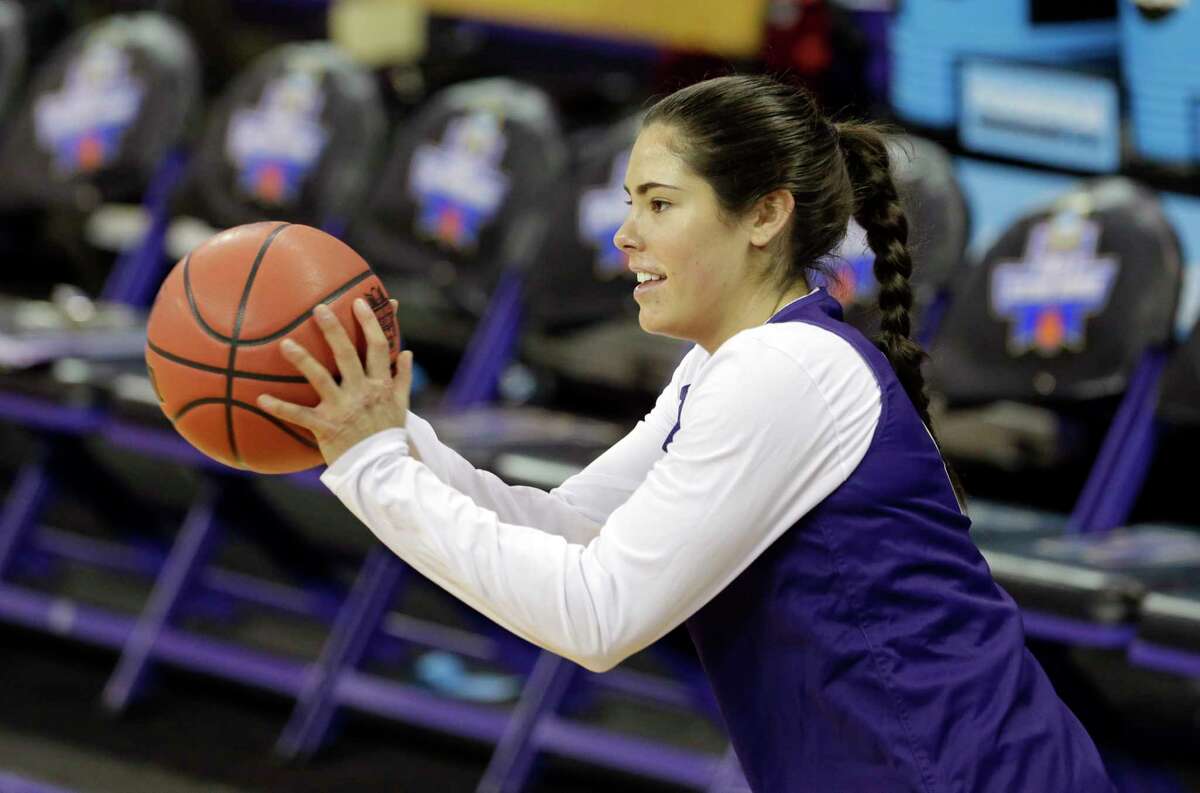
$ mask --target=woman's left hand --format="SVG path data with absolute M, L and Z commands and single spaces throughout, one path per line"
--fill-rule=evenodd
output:
M 321 400 L 316 407 L 305 407 L 263 394 L 258 399 L 258 406 L 269 414 L 307 429 L 313 433 L 326 463 L 330 466 L 344 453 L 360 441 L 383 430 L 405 426 L 412 378 L 412 355 L 410 351 L 401 352 L 396 361 L 396 372 L 392 375 L 388 342 L 375 314 L 363 299 L 354 300 L 353 311 L 363 329 L 367 344 L 365 369 L 345 329 L 327 305 L 320 304 L 312 312 L 334 356 L 341 378 L 339 384 L 324 366 L 300 345 L 290 340 L 282 341 L 281 348 L 284 356 L 312 385 Z

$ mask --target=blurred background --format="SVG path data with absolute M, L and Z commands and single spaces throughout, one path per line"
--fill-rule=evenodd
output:
M 630 277 L 610 239 L 624 216 L 623 172 L 640 114 L 654 99 L 705 77 L 763 71 L 813 91 L 833 116 L 893 123 L 892 168 L 911 222 L 916 334 L 927 348 L 938 433 L 969 494 L 974 536 L 999 582 L 1021 605 L 1030 647 L 1094 738 L 1121 793 L 1200 792 L 1200 518 L 1194 450 L 1200 437 L 1200 53 L 1200 4 L 1194 0 L 368 0 L 0 0 L 0 791 L 737 791 L 746 789 L 686 635 L 677 630 L 607 675 L 594 675 L 508 635 L 424 581 L 377 544 L 308 472 L 284 476 L 247 475 L 195 452 L 164 418 L 143 361 L 147 311 L 169 268 L 219 229 L 266 219 L 305 223 L 340 237 L 366 258 L 400 304 L 401 329 L 419 364 L 414 406 L 452 447 L 510 482 L 551 488 L 591 460 L 647 412 L 687 347 L 639 330 Z M 870 252 L 852 224 L 827 285 L 865 332 L 877 323 Z

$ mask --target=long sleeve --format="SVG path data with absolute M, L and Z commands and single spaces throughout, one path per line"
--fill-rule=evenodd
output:
M 408 454 L 406 430 L 388 430 L 359 443 L 325 472 L 322 480 L 386 545 L 424 575 L 514 633 L 596 671 L 606 670 L 678 625 L 724 588 L 778 537 L 847 478 L 862 457 L 879 416 L 879 390 L 868 368 L 856 355 L 823 338 L 815 356 L 834 356 L 817 376 L 796 356 L 747 333 L 728 341 L 698 372 L 680 414 L 680 430 L 627 499 L 609 514 L 598 534 L 584 544 L 530 525 L 505 521 L 496 511 L 480 505 Z
M 440 480 L 481 506 L 493 511 L 504 522 L 530 526 L 561 536 L 572 542 L 585 544 L 595 537 L 613 510 L 625 501 L 642 482 L 656 460 L 663 455 L 662 441 L 675 421 L 682 373 L 690 369 L 695 356 L 691 354 L 680 366 L 650 412 L 625 436 L 584 469 L 550 492 L 524 486 L 509 485 L 490 472 L 478 469 L 439 439 L 430 423 L 410 411 L 407 424 L 409 446 Z

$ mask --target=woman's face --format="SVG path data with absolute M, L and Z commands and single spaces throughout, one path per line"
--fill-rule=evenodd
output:
M 646 331 L 695 341 L 712 350 L 706 342 L 727 337 L 721 335 L 730 323 L 729 308 L 738 306 L 742 295 L 750 295 L 760 283 L 749 271 L 750 232 L 742 222 L 726 222 L 719 216 L 717 196 L 709 184 L 690 169 L 670 147 L 674 130 L 659 123 L 642 130 L 632 149 L 625 180 L 631 209 L 614 237 L 614 244 L 627 254 L 630 270 L 659 277 L 639 284 L 634 291 L 641 327 Z

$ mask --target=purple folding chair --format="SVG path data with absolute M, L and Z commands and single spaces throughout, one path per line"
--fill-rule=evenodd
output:
M 49 631 L 69 633 L 76 620 L 72 605 L 64 600 L 51 608 L 11 580 L 34 557 L 72 558 L 85 545 L 60 532 L 38 530 L 47 507 L 63 489 L 129 516 L 136 512 L 135 499 L 102 472 L 92 470 L 78 437 L 97 428 L 104 414 L 91 389 L 54 378 L 47 362 L 66 356 L 113 357 L 141 349 L 136 309 L 147 305 L 161 272 L 161 250 L 168 200 L 180 176 L 183 159 L 176 149 L 200 95 L 196 53 L 184 30 L 168 18 L 154 13 L 113 16 L 79 31 L 57 48 L 38 70 L 0 148 L 0 172 L 6 185 L 4 210 L 29 222 L 45 216 L 98 220 L 104 211 L 126 201 L 141 200 L 139 215 L 145 222 L 93 293 L 69 287 L 57 303 L 8 297 L 0 338 L 4 359 L 17 370 L 3 377 L 0 416 L 34 432 L 34 451 L 21 467 L 0 514 L 0 617 Z M 26 293 L 45 294 L 49 285 L 29 277 L 17 284 Z M 105 256 L 83 246 L 90 261 L 105 262 Z M 27 268 L 36 277 L 42 268 Z
M 1133 524 L 1119 530 L 1119 535 L 1140 549 L 1140 568 L 1126 560 L 1121 570 L 1129 580 L 1129 590 L 1140 597 L 1136 635 L 1127 653 L 1133 664 L 1183 676 L 1200 678 L 1200 592 L 1195 585 L 1200 578 L 1200 525 L 1190 522 L 1186 524 Z M 1147 430 L 1146 448 L 1155 434 L 1166 439 L 1157 449 L 1156 459 L 1163 462 L 1157 484 L 1158 493 L 1184 494 L 1193 481 L 1192 469 L 1182 462 L 1190 457 L 1200 420 L 1200 326 L 1196 326 L 1172 357 L 1165 374 L 1153 426 Z M 1113 470 L 1109 486 L 1141 491 L 1150 461 L 1149 449 L 1130 444 L 1131 450 Z
M 1104 430 L 1102 443 L 1069 516 L 1029 514 L 985 503 L 974 515 L 973 535 L 999 584 L 1021 605 L 1028 636 L 1071 645 L 1121 649 L 1133 638 L 1136 604 L 1125 565 L 1153 569 L 1156 561 L 1143 556 L 1147 544 L 1105 531 L 1121 524 L 1130 512 L 1152 443 L 1153 404 L 1168 349 L 1172 345 L 1181 274 L 1180 245 L 1155 196 L 1125 179 L 1109 178 L 1087 184 L 1062 196 L 1051 206 L 1023 217 L 1002 236 L 957 291 L 933 350 L 933 381 L 952 405 L 973 405 L 1008 400 L 1050 410 L 1065 424 L 1075 415 L 1089 415 Z
M 94 378 L 113 398 L 114 410 L 100 430 L 111 446 L 199 470 L 201 487 L 170 550 L 160 561 L 148 601 L 139 616 L 123 631 L 119 664 L 104 690 L 104 704 L 115 712 L 125 709 L 144 689 L 144 683 L 155 661 L 164 661 L 291 695 L 300 689 L 304 663 L 182 629 L 182 618 L 196 601 L 262 607 L 279 612 L 329 619 L 341 603 L 341 587 L 333 580 L 337 554 L 299 536 L 280 542 L 288 524 L 260 495 L 248 476 L 203 457 L 175 434 L 159 410 L 140 361 L 95 370 Z M 173 258 L 220 228 L 276 217 L 318 226 L 336 235 L 362 197 L 386 126 L 382 106 L 372 77 L 331 44 L 316 42 L 284 45 L 265 54 L 229 86 L 211 112 L 186 181 L 172 207 L 173 220 L 167 234 Z M 228 535 L 250 539 L 287 577 L 301 580 L 301 586 L 280 584 L 209 565 Z M 300 475 L 294 479 L 311 484 L 315 477 Z
M 349 224 L 348 241 L 365 255 L 399 302 L 405 344 L 416 348 L 421 360 L 462 357 L 456 375 L 440 400 L 446 415 L 493 399 L 500 371 L 510 358 L 519 325 L 522 280 L 514 267 L 496 276 L 492 259 L 510 262 L 526 259 L 540 238 L 545 192 L 565 164 L 558 123 L 547 97 L 538 89 L 498 78 L 454 86 L 433 97 L 397 134 L 377 185 L 362 212 Z M 493 712 L 458 702 L 451 706 L 428 693 L 365 675 L 357 669 L 371 651 L 407 578 L 404 566 L 384 549 L 371 550 L 317 662 L 311 667 L 296 707 L 277 748 L 288 756 L 309 755 L 325 740 L 336 709 L 342 704 L 361 707 L 429 727 L 494 741 L 503 723 Z M 422 645 L 454 650 L 467 658 L 496 661 L 504 639 L 488 639 L 424 625 Z M 486 421 L 461 428 L 463 441 L 485 429 Z M 355 694 L 364 689 L 375 693 L 365 698 Z

